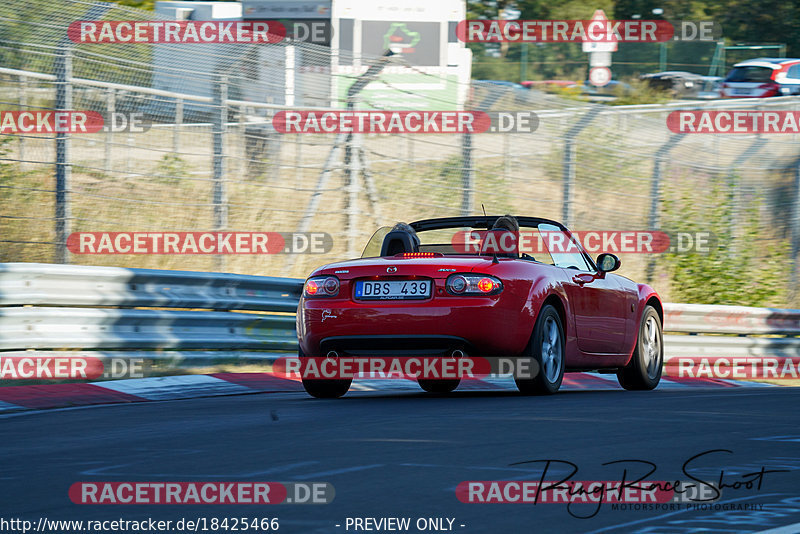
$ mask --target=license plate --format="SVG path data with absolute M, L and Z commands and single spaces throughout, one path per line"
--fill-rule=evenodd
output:
M 360 281 L 356 282 L 355 293 L 355 298 L 362 300 L 402 300 L 425 299 L 429 297 L 431 293 L 432 283 L 430 280 L 403 280 L 399 281 Z
M 733 93 L 735 94 L 742 95 L 748 95 L 752 92 L 751 91 L 750 89 L 745 89 L 739 88 L 741 89 L 734 89 Z

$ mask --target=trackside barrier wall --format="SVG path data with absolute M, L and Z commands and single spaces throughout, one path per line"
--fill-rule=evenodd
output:
M 275 351 L 293 351 L 296 347 L 294 316 L 304 281 L 280 278 L 212 273 L 26 263 L 0 264 L 0 350 L 51 349 L 81 349 L 113 352 L 118 356 L 123 352 L 149 358 L 207 359 L 247 358 L 258 359 L 276 357 Z

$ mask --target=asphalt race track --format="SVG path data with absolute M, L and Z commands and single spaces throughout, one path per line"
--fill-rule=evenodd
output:
M 3 437 L 0 499 L 3 515 L 25 519 L 172 519 L 206 517 L 278 517 L 281 532 L 346 532 L 346 518 L 411 517 L 412 523 L 421 517 L 453 517 L 454 532 L 757 532 L 793 525 L 775 532 L 800 532 L 800 389 L 785 387 L 720 389 L 708 388 L 668 389 L 645 392 L 571 390 L 552 397 L 524 397 L 512 392 L 466 391 L 443 397 L 410 391 L 352 392 L 340 400 L 314 400 L 301 393 L 260 394 L 34 412 L 4 416 L 0 421 Z M 686 459 L 712 449 L 730 449 L 733 453 L 712 453 L 696 463 L 693 473 L 704 480 L 717 480 L 722 469 L 727 483 L 762 468 L 788 470 L 764 475 L 762 489 L 725 489 L 719 504 L 761 504 L 761 510 L 693 510 L 665 511 L 615 510 L 605 503 L 593 518 L 573 518 L 565 504 L 470 504 L 457 501 L 455 487 L 468 480 L 539 480 L 542 464 L 509 465 L 537 459 L 567 460 L 579 466 L 574 480 L 618 480 L 623 473 L 620 465 L 602 466 L 604 462 L 626 459 L 648 460 L 657 464 L 657 472 L 647 480 L 688 480 L 681 470 Z M 170 505 L 74 505 L 66 491 L 76 481 L 326 481 L 336 488 L 334 503 L 324 505 L 226 506 Z M 574 515 L 590 515 L 597 505 L 582 504 L 570 509 Z M 548 474 L 563 475 L 566 468 L 552 465 Z

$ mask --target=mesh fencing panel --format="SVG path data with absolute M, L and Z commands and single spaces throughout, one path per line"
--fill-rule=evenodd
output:
M 287 40 L 273 45 L 139 44 L 76 44 L 66 37 L 70 24 L 79 20 L 157 20 L 153 13 L 97 2 L 25 0 L 0 5 L 0 110 L 57 110 L 59 93 L 71 95 L 69 109 L 142 114 L 152 126 L 145 132 L 101 132 L 66 136 L 66 216 L 69 231 L 313 231 L 330 233 L 334 245 L 328 253 L 287 255 L 67 255 L 70 263 L 193 270 L 211 270 L 298 277 L 324 263 L 357 255 L 378 226 L 431 217 L 481 213 L 533 215 L 563 220 L 575 230 L 707 229 L 714 210 L 725 204 L 730 232 L 719 239 L 738 238 L 737 245 L 762 251 L 774 246 L 781 251 L 778 273 L 794 268 L 800 234 L 798 135 L 675 135 L 665 127 L 669 111 L 700 105 L 723 109 L 799 109 L 796 98 L 748 101 L 613 107 L 483 82 L 461 83 L 441 74 L 392 62 L 376 80 L 386 91 L 365 91 L 352 102 L 356 109 L 411 109 L 418 94 L 407 81 L 448 89 L 425 97 L 431 109 L 456 109 L 464 99 L 467 110 L 535 110 L 541 122 L 533 133 L 359 135 L 345 147 L 337 134 L 279 134 L 271 124 L 277 110 L 346 107 L 348 87 L 381 59 Z M 0 261 L 58 261 L 57 204 L 58 142 L 54 134 L 0 135 Z M 621 273 L 638 280 L 649 279 L 669 299 L 670 279 L 656 256 L 625 254 Z M 796 304 L 793 283 L 787 279 L 773 304 Z

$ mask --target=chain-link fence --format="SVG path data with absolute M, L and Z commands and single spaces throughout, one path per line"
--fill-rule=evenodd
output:
M 486 83 L 460 82 L 444 75 L 413 69 L 427 87 L 447 87 L 426 97 L 431 109 L 535 110 L 541 121 L 533 133 L 373 135 L 281 134 L 273 128 L 271 118 L 279 110 L 321 108 L 411 109 L 415 90 L 399 72 L 410 67 L 373 57 L 351 57 L 332 67 L 347 52 L 287 41 L 255 49 L 252 45 L 75 44 L 66 37 L 69 24 L 77 20 L 151 20 L 155 14 L 96 2 L 28 0 L 0 6 L 0 110 L 63 109 L 142 113 L 152 125 L 146 132 L 102 132 L 82 134 L 17 134 L 0 136 L 0 261 L 38 261 L 297 276 L 305 276 L 314 266 L 358 254 L 377 226 L 431 217 L 481 213 L 513 213 L 559 219 L 575 230 L 711 230 L 722 246 L 751 251 L 759 273 L 766 267 L 779 274 L 779 289 L 770 304 L 794 304 L 800 231 L 800 140 L 797 135 L 683 135 L 670 133 L 665 119 L 671 110 L 690 108 L 798 110 L 796 98 L 612 107 Z M 63 243 L 71 232 L 219 231 L 323 231 L 333 236 L 333 249 L 326 254 L 224 255 L 72 255 Z M 668 297 L 675 278 L 659 255 L 625 254 L 621 272 L 637 280 L 647 280 Z M 373 78 L 387 90 L 347 96 L 347 89 L 372 66 L 383 65 L 385 75 Z

